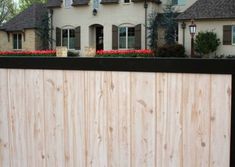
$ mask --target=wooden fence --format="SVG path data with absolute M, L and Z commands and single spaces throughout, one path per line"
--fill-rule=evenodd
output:
M 232 75 L 226 74 L 196 74 L 152 72 L 83 71 L 36 69 L 0 69 L 0 167 L 7 167 L 126 167 L 230 167 L 230 149 L 232 98 Z

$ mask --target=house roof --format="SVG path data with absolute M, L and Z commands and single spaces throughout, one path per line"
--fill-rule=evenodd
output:
M 61 7 L 62 1 L 63 0 L 48 0 L 47 5 L 48 8 L 56 8 Z
M 40 23 L 43 18 L 42 16 L 47 13 L 46 5 L 44 4 L 35 3 L 25 10 L 10 20 L 1 27 L 0 28 L 1 30 L 8 31 L 21 31 L 25 29 L 37 28 L 38 27 Z
M 197 0 L 194 4 L 176 18 L 178 20 L 199 19 L 228 19 L 235 18 L 235 0 Z

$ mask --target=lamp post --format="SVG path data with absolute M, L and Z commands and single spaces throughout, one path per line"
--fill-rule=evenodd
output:
M 196 33 L 196 23 L 195 25 L 194 20 L 192 20 L 190 25 L 189 26 L 189 30 L 191 37 L 191 57 L 194 57 L 194 37 Z
M 145 49 L 147 49 L 147 11 L 148 5 L 147 0 L 144 1 L 145 15 Z

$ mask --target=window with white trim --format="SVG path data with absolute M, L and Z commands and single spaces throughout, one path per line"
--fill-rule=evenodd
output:
M 235 45 L 235 26 L 232 26 L 232 45 Z
M 135 48 L 135 28 L 133 27 L 119 27 L 119 49 L 131 49 Z
M 75 49 L 75 30 L 73 29 L 63 29 L 62 32 L 62 46 L 65 46 L 69 49 Z
M 13 34 L 13 49 L 17 49 L 18 51 L 18 49 L 22 49 L 22 34 L 20 33 L 15 33 L 17 34 Z
M 65 5 L 64 3 L 65 7 L 71 7 L 72 3 L 73 0 L 66 0 L 64 1 Z

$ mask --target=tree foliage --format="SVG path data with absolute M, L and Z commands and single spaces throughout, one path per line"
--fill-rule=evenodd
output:
M 204 32 L 199 32 L 197 36 L 196 35 L 195 44 L 195 51 L 201 55 L 201 56 L 205 55 L 205 56 L 217 50 L 217 49 L 220 44 L 220 39 L 217 38 L 217 34 L 215 32 L 211 31 L 208 31 Z
M 16 7 L 12 0 L 0 0 L 0 25 L 5 22 L 12 18 L 17 12 Z
M 148 26 L 147 28 L 149 32 L 148 34 L 149 44 L 150 49 L 154 51 L 157 49 L 157 45 L 158 33 L 157 34 L 158 26 L 158 22 L 156 20 L 157 14 L 156 12 L 152 12 L 149 16 L 148 21 Z
M 45 3 L 48 1 L 46 0 L 19 0 L 19 10 L 22 11 L 23 11 L 33 4 L 36 3 Z
M 177 17 L 177 12 L 173 6 L 171 5 L 166 5 L 165 10 L 164 8 L 163 12 L 164 10 L 163 17 L 161 20 L 161 24 L 165 29 L 165 33 L 164 37 L 165 37 L 166 44 L 170 45 L 175 44 L 176 40 L 175 40 L 177 36 L 176 31 L 177 33 L 178 24 L 176 20 L 175 19 L 176 15 Z
M 52 45 L 53 40 L 50 36 L 50 34 L 52 31 L 50 23 L 51 23 L 51 15 L 50 15 L 47 13 L 45 13 L 42 17 L 41 21 L 37 27 L 38 27 L 36 32 L 38 36 L 39 36 L 41 41 L 41 46 L 39 47 L 43 50 L 45 50 L 49 49 L 49 46 Z
M 164 28 L 164 36 L 165 42 L 167 45 L 171 45 L 175 44 L 177 35 L 177 31 L 178 25 L 177 21 L 175 19 L 178 13 L 172 5 L 166 5 L 163 11 L 163 13 L 156 13 L 154 10 L 149 16 L 148 23 L 149 36 L 148 34 L 149 44 L 150 42 L 149 46 L 152 50 L 156 50 L 158 47 L 158 32 L 159 28 Z

